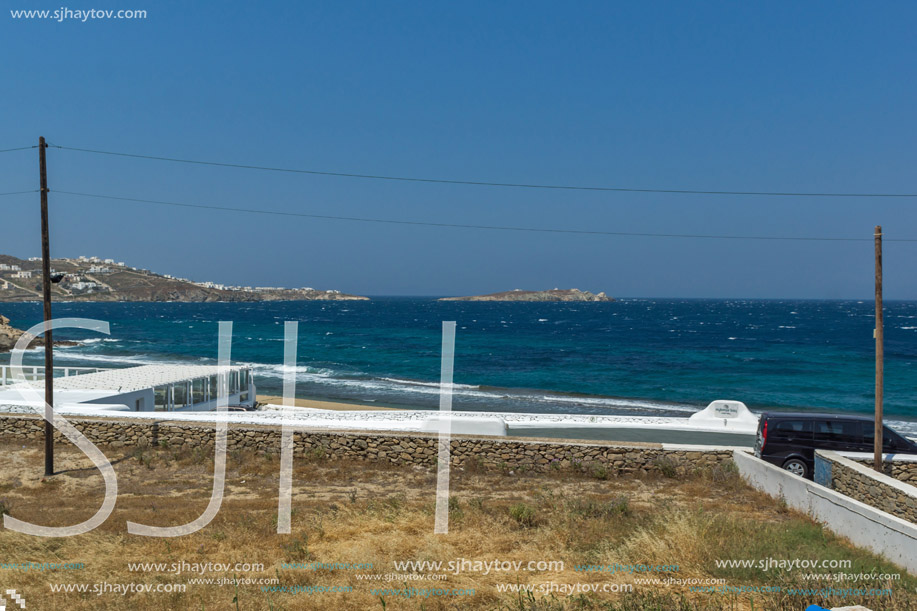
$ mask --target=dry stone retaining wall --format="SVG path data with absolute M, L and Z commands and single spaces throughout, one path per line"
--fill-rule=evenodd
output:
M 878 473 L 856 461 L 840 456 L 835 453 L 818 451 L 816 460 L 830 463 L 830 487 L 838 492 L 875 508 L 913 523 L 917 523 L 917 488 L 886 475 Z
M 669 477 L 715 467 L 732 459 L 732 449 L 689 448 L 665 449 L 658 445 L 618 445 L 602 442 L 564 442 L 491 437 L 452 436 L 451 459 L 454 466 L 491 470 L 548 472 L 554 470 L 581 470 L 601 479 L 620 474 L 658 473 Z M 294 456 L 318 460 L 345 460 L 384 462 L 402 465 L 435 466 L 438 454 L 438 440 L 436 434 L 414 433 L 337 432 L 308 430 L 297 430 L 294 434 Z M 105 418 L 73 418 L 67 419 L 92 442 L 102 447 L 124 449 L 164 446 L 187 451 L 196 448 L 212 451 L 215 434 L 214 426 L 163 421 Z M 247 450 L 259 452 L 280 453 L 281 427 L 230 425 L 227 436 L 227 451 Z M 36 416 L 0 416 L 0 438 L 36 441 L 43 438 L 44 421 Z M 61 434 L 55 430 L 56 440 L 66 442 Z
M 917 485 L 917 461 L 893 461 L 885 460 L 883 467 L 883 473 L 898 480 L 913 485 Z M 872 459 L 863 459 L 857 458 L 851 460 L 871 468 L 873 464 Z

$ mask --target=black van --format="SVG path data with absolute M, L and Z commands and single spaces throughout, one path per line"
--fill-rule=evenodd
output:
M 754 455 L 803 477 L 811 478 L 814 467 L 814 450 L 819 449 L 850 452 L 874 452 L 874 421 L 871 417 L 827 414 L 767 412 L 760 416 Z M 883 453 L 917 454 L 917 445 L 887 427 L 883 427 Z

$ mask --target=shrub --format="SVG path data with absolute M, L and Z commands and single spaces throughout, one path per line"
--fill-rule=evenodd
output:
M 711 470 L 710 474 L 711 478 L 714 483 L 728 487 L 734 487 L 743 483 L 737 466 L 732 460 L 728 460 L 714 466 Z
M 326 452 L 324 446 L 318 445 L 313 447 L 309 450 L 307 454 L 307 458 L 314 460 L 319 460 L 325 458 Z
M 656 458 L 652 462 L 653 466 L 666 478 L 673 478 L 677 477 L 678 473 L 677 465 L 671 458 L 664 456 Z
M 591 475 L 595 478 L 600 480 L 604 480 L 608 479 L 609 475 L 607 466 L 603 463 L 596 462 L 591 464 Z
M 287 559 L 293 561 L 303 561 L 310 560 L 312 556 L 308 549 L 308 539 L 305 535 L 293 537 L 289 542 L 281 544 L 287 556 Z
M 631 510 L 629 506 L 629 499 L 623 495 L 614 498 L 608 502 L 603 502 L 591 499 L 587 500 L 576 499 L 571 501 L 567 504 L 567 511 L 572 514 L 588 518 L 604 518 L 621 516 L 625 517 L 631 515 Z
M 450 496 L 448 500 L 448 511 L 450 515 L 454 518 L 459 518 L 463 517 L 463 512 L 458 498 L 454 496 Z
M 536 520 L 536 512 L 535 508 L 524 503 L 518 503 L 510 507 L 509 511 L 510 517 L 523 527 L 531 527 L 535 526 Z

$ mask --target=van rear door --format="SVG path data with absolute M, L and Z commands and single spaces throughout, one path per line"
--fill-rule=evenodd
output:
M 759 418 L 759 422 L 754 450 L 754 454 L 757 458 L 761 458 L 762 449 L 765 442 L 765 434 L 767 423 L 767 415 L 761 414 L 763 415 Z
M 813 424 L 810 419 L 802 418 L 794 418 L 792 419 L 772 419 L 768 422 L 767 439 L 766 446 L 761 454 L 766 457 L 782 464 L 785 459 L 793 457 L 802 457 L 808 460 L 812 460 L 813 450 Z

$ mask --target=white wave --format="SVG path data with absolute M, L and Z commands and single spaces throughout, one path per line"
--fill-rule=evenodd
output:
M 426 382 L 383 377 L 382 380 L 398 384 L 411 385 L 440 388 L 440 382 Z M 480 386 L 474 385 L 453 384 L 452 386 L 453 390 L 476 390 L 480 389 Z
M 44 352 L 44 346 L 33 346 L 22 350 L 21 352 L 24 354 L 35 353 L 40 352 Z M 65 346 L 55 347 L 55 355 L 59 349 L 68 348 Z M 13 350 L 10 351 L 13 352 Z
M 258 375 L 263 375 L 278 378 L 284 378 L 288 372 L 290 368 L 282 364 L 266 364 L 260 363 L 240 362 L 239 365 L 252 367 Z M 331 369 L 297 365 L 295 368 L 295 372 L 298 377 L 305 374 L 316 376 L 327 377 L 334 375 L 334 371 Z
M 314 376 L 308 375 L 297 375 L 298 379 L 331 386 L 354 388 L 364 392 L 369 392 L 391 394 L 395 393 L 400 394 L 409 393 L 435 396 L 440 394 L 439 385 L 401 384 L 381 379 L 363 379 Z M 501 400 L 508 395 L 476 390 L 472 387 L 466 388 L 453 388 L 453 395 L 467 396 L 482 399 L 494 399 Z
M 699 410 L 695 407 L 683 404 L 671 404 L 642 400 L 612 398 L 600 397 L 573 397 L 551 396 L 541 396 L 539 400 L 555 403 L 568 403 L 577 404 L 585 406 L 604 407 L 625 407 L 658 410 L 663 410 L 678 411 L 690 413 L 694 413 Z

